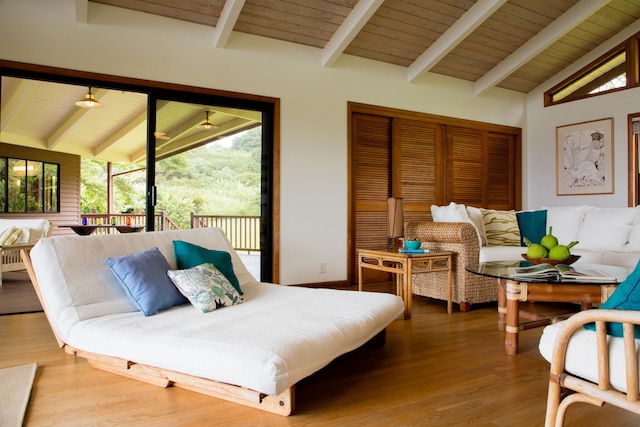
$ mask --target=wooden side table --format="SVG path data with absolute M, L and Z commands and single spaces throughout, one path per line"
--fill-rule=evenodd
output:
M 357 249 L 359 272 L 359 291 L 363 291 L 363 269 L 370 269 L 392 273 L 396 274 L 396 293 L 403 299 L 405 308 L 404 319 L 410 319 L 412 306 L 412 275 L 442 271 L 448 272 L 448 294 L 447 309 L 448 313 L 452 313 L 452 252 L 444 251 L 435 251 L 419 254 L 407 254 L 385 250 L 365 249 Z

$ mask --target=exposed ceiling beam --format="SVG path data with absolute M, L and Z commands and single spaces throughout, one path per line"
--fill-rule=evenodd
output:
M 407 82 L 413 83 L 425 74 L 497 10 L 508 0 L 479 0 L 466 12 L 460 18 L 409 66 L 407 70 Z
M 110 135 L 105 140 L 101 142 L 95 147 L 92 154 L 96 157 L 103 153 L 105 151 L 116 144 L 120 140 L 128 134 L 133 131 L 147 120 L 147 112 L 146 108 L 131 120 L 121 127 L 114 133 Z
M 474 91 L 475 95 L 482 95 L 488 90 L 496 85 L 564 35 L 597 11 L 609 3 L 609 0 L 582 0 L 572 7 L 566 12 L 524 44 L 514 52 L 479 79 L 474 83 Z
M 217 23 L 214 36 L 214 46 L 217 48 L 225 48 L 234 27 L 246 0 L 227 0 L 222 11 Z
M 186 134 L 203 121 L 203 118 L 200 112 L 197 112 L 179 125 L 166 131 L 170 139 L 157 144 L 155 148 L 161 148 L 173 142 L 180 140 Z M 211 118 L 215 112 L 216 111 L 211 111 L 209 117 Z
M 0 112 L 0 131 L 4 130 L 12 120 L 15 115 L 19 112 L 20 108 L 35 89 L 36 84 L 33 80 L 11 79 L 9 83 L 3 86 L 2 95 L 3 106 Z
M 228 121 L 220 125 L 213 131 L 204 130 L 188 137 L 183 138 L 179 140 L 172 140 L 170 141 L 160 149 L 158 154 L 163 156 L 176 151 L 184 151 L 184 147 L 190 147 L 199 146 L 227 136 L 225 135 L 231 133 L 239 128 L 243 128 L 252 121 L 239 118 Z
M 96 157 L 111 147 L 116 145 L 120 140 L 133 131 L 147 120 L 147 111 L 146 107 L 137 115 L 114 133 L 110 135 L 95 147 L 92 154 Z M 156 104 L 156 111 L 160 111 L 168 105 L 170 101 L 162 101 L 158 100 Z
M 64 138 L 71 130 L 80 124 L 84 116 L 85 116 L 89 113 L 90 109 L 84 108 L 77 108 L 55 129 L 47 139 L 46 143 L 47 149 L 54 149 Z M 99 89 L 93 91 L 94 98 L 99 101 L 110 92 L 106 89 Z
M 77 23 L 88 24 L 88 0 L 75 0 L 75 19 Z
M 359 1 L 333 35 L 324 48 L 322 54 L 322 58 L 323 66 L 328 67 L 332 66 L 344 50 L 377 10 L 384 0 L 359 0 Z

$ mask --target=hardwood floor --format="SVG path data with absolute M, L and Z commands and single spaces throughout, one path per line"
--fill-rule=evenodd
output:
M 297 385 L 295 413 L 289 417 L 278 416 L 176 388 L 163 389 L 90 368 L 85 360 L 66 355 L 56 344 L 43 312 L 0 316 L 0 368 L 36 362 L 39 367 L 26 418 L 26 426 L 64 425 L 191 426 L 249 425 L 274 426 L 432 426 L 542 426 L 544 421 L 549 366 L 538 353 L 537 345 L 541 329 L 526 330 L 521 334 L 520 355 L 505 356 L 503 334 L 497 331 L 496 305 L 474 306 L 470 312 L 447 314 L 446 303 L 414 296 L 412 320 L 397 320 L 388 327 L 385 348 L 363 348 L 342 357 Z M 568 411 L 566 426 L 636 426 L 640 421 L 639 417 L 609 405 L 600 408 L 576 403 Z
M 11 272 L 3 273 L 2 282 L 2 286 L 0 286 L 0 314 L 27 313 L 31 312 L 42 311 L 42 308 L 38 300 L 34 289 L 25 270 L 16 272 Z

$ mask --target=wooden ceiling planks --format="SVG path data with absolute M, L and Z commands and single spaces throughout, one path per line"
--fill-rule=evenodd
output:
M 343 53 L 406 67 L 411 65 L 476 4 L 476 0 L 385 0 L 345 49 Z M 431 72 L 475 82 L 503 61 L 578 3 L 580 0 L 508 0 L 495 12 L 433 66 Z M 245 0 L 233 30 L 315 47 L 323 49 L 357 4 L 359 0 Z M 526 93 L 640 19 L 640 3 L 636 0 L 611 0 L 611 1 L 495 85 Z M 88 0 L 94 2 L 122 7 L 215 27 L 227 0 Z

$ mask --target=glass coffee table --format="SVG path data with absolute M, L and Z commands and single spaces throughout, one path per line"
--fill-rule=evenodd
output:
M 498 294 L 498 329 L 505 332 L 505 352 L 510 355 L 518 354 L 519 331 L 547 325 L 551 323 L 553 319 L 519 309 L 519 302 L 533 301 L 538 302 L 556 302 L 579 303 L 582 309 L 591 308 L 593 304 L 600 304 L 605 302 L 614 291 L 618 284 L 622 281 L 631 273 L 632 269 L 623 267 L 582 263 L 577 265 L 586 268 L 600 270 L 616 278 L 617 282 L 562 282 L 544 281 L 520 278 L 516 280 L 512 278 L 509 272 L 509 267 L 518 267 L 532 265 L 526 261 L 493 261 L 467 265 L 466 270 L 472 273 L 497 278 Z M 522 324 L 520 322 L 521 317 L 530 321 Z

